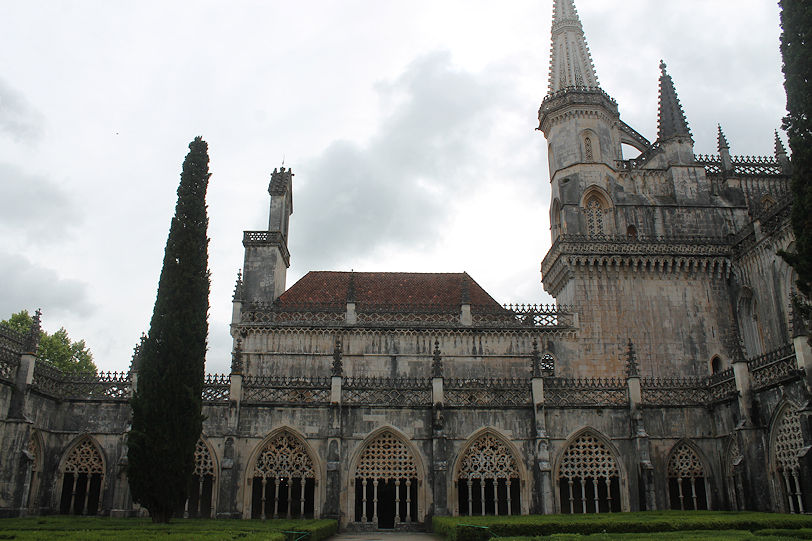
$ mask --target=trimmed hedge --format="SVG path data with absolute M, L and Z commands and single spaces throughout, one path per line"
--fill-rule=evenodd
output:
M 768 513 L 699 511 L 686 512 L 672 511 L 648 512 L 578 515 L 554 515 L 454 517 L 434 517 L 432 521 L 433 531 L 443 536 L 449 541 L 484 541 L 494 535 L 501 537 L 529 537 L 546 536 L 557 533 L 569 533 L 585 535 L 601 533 L 645 533 L 696 530 L 743 530 L 752 531 L 770 529 L 789 529 L 812 528 L 812 516 Z
M 257 520 L 223 520 L 176 519 L 169 524 L 153 524 L 150 519 L 136 518 L 118 518 L 57 516 L 0 519 L 0 539 L 14 539 L 22 541 L 38 539 L 57 539 L 90 541 L 112 539 L 130 541 L 151 540 L 174 541 L 210 541 L 229 540 L 252 541 L 296 541 L 300 534 L 284 532 L 310 532 L 302 541 L 321 541 L 334 535 L 339 530 L 336 520 L 293 520 L 281 519 L 261 521 Z

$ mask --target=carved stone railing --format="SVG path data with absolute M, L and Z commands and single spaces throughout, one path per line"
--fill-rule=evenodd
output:
M 330 403 L 330 377 L 304 377 L 246 376 L 243 382 L 243 393 L 242 402 L 247 403 L 267 403 L 296 404 L 301 405 Z
M 652 144 L 636 158 L 624 160 L 616 160 L 616 164 L 618 168 L 628 171 L 636 170 L 642 168 L 660 149 L 660 145 L 659 141 L 656 141 Z
M 11 382 L 15 380 L 16 375 L 20 360 L 20 355 L 7 349 L 0 348 L 0 380 Z
M 26 337 L 19 333 L 3 325 L 0 325 L 0 351 L 8 351 L 12 353 L 20 354 L 24 352 Z
M 241 313 L 241 324 L 298 324 L 341 323 L 345 321 L 345 305 L 317 303 L 294 305 L 277 305 L 265 303 L 250 303 L 245 306 Z
M 756 176 L 760 177 L 783 176 L 784 172 L 781 164 L 775 157 L 769 156 L 732 156 L 731 160 L 733 168 L 732 176 L 741 177 Z M 718 175 L 723 172 L 721 157 L 718 155 L 695 155 L 694 158 L 696 163 L 705 167 L 706 175 Z
M 592 407 L 597 406 L 616 406 L 623 407 L 628 406 L 628 394 L 625 380 L 618 378 L 567 378 L 556 377 L 544 379 L 544 402 L 546 406 Z
M 392 305 L 383 307 L 369 306 L 359 303 L 356 307 L 358 323 L 365 324 L 397 325 L 410 324 L 447 325 L 458 325 L 460 321 L 460 309 L 458 305 L 450 306 L 424 305 Z
M 642 402 L 647 405 L 668 406 L 687 406 L 706 405 L 710 403 L 710 397 L 706 378 L 694 377 L 684 378 L 642 378 L 641 385 Z
M 569 306 L 549 304 L 520 304 L 505 304 L 503 310 L 492 310 L 486 311 L 480 310 L 473 313 L 472 318 L 474 325 L 507 327 L 532 327 L 551 328 L 572 327 L 574 320 L 572 310 Z
M 532 403 L 530 380 L 523 378 L 486 378 L 464 379 L 451 378 L 444 381 L 444 401 L 446 406 L 469 407 L 526 407 Z
M 734 399 L 738 394 L 733 368 L 728 368 L 708 377 L 707 382 L 709 397 L 712 402 L 719 402 Z
M 59 385 L 59 398 L 67 400 L 89 400 L 122 401 L 128 400 L 130 395 L 131 381 L 128 372 L 101 372 L 97 374 L 89 373 L 63 374 L 63 378 Z
M 760 390 L 786 381 L 800 376 L 802 371 L 798 366 L 793 343 L 789 343 L 775 350 L 755 358 L 748 361 L 748 369 L 750 373 L 752 384 L 754 390 Z
M 431 379 L 425 378 L 347 377 L 342 384 L 342 403 L 350 405 L 403 407 L 430 406 L 432 402 Z
M 126 372 L 102 372 L 67 373 L 45 361 L 37 360 L 35 364 L 32 385 L 32 389 L 50 397 L 60 400 L 90 400 L 113 401 L 125 401 L 129 399 L 131 386 L 130 374 Z
M 220 403 L 229 401 L 230 381 L 229 376 L 224 374 L 207 374 L 204 381 L 201 394 L 203 402 L 212 403 Z

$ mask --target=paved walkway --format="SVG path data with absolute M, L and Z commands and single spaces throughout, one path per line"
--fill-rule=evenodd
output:
M 377 531 L 375 532 L 344 532 L 331 537 L 329 541 L 439 541 L 443 538 L 433 534 L 422 532 L 395 532 Z

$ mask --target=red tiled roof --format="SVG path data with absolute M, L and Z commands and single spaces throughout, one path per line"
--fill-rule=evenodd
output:
M 496 301 L 466 273 L 431 273 L 310 271 L 278 298 L 278 302 L 283 305 L 322 304 L 344 305 L 347 301 L 352 284 L 354 291 L 354 300 L 361 307 L 393 307 L 424 306 L 458 308 L 466 288 L 472 309 L 502 310 L 501 305 Z

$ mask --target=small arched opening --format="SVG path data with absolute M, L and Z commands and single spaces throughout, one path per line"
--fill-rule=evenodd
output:
M 98 513 L 100 504 L 104 478 L 105 466 L 102 454 L 98 446 L 90 436 L 84 436 L 71 446 L 64 460 L 61 469 L 62 485 L 60 501 L 60 514 L 93 515 Z
M 621 492 L 621 472 L 615 455 L 601 438 L 588 429 L 572 440 L 565 449 L 560 459 L 557 476 L 560 507 L 561 512 L 570 514 L 581 513 L 620 512 L 623 507 Z
M 696 451 L 685 442 L 680 442 L 672 451 L 667 470 L 669 490 L 670 506 L 672 510 L 709 510 L 709 498 L 710 494 L 706 470 Z

